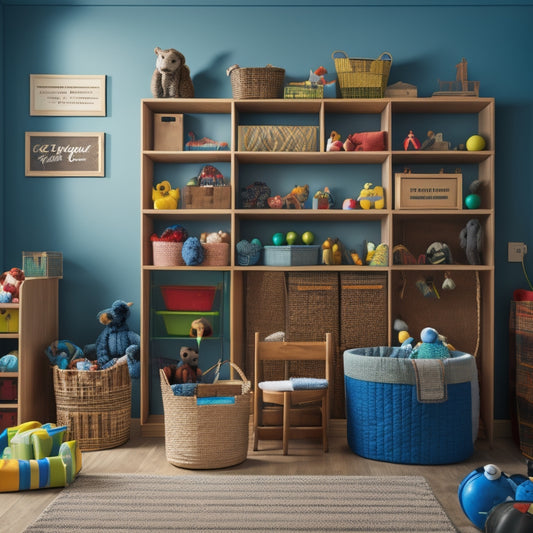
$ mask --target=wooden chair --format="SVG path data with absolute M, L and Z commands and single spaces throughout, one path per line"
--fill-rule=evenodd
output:
M 254 377 L 254 405 L 253 420 L 254 442 L 253 449 L 258 450 L 258 440 L 283 440 L 283 454 L 287 456 L 289 439 L 303 439 L 310 438 L 321 439 L 324 453 L 328 451 L 328 438 L 327 434 L 329 413 L 329 397 L 331 389 L 330 372 L 333 350 L 332 335 L 328 332 L 324 342 L 280 342 L 260 341 L 259 333 L 255 332 Z M 314 366 L 323 367 L 319 381 L 327 380 L 328 387 L 308 389 L 286 390 L 291 378 L 305 378 L 309 376 L 292 376 L 288 374 L 295 371 L 290 367 L 305 368 L 306 362 L 310 362 Z M 270 366 L 276 361 L 283 366 L 284 380 L 264 381 L 264 368 L 266 361 Z M 304 380 L 306 385 L 310 385 L 309 380 Z

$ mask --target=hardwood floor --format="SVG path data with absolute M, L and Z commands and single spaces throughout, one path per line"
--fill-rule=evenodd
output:
M 166 460 L 163 438 L 141 438 L 138 426 L 134 420 L 130 442 L 115 449 L 83 453 L 83 474 L 111 473 L 147 473 L 159 475 L 253 474 L 274 475 L 284 474 L 331 475 L 422 475 L 428 480 L 435 494 L 460 533 L 480 533 L 469 521 L 462 511 L 457 496 L 457 489 L 463 478 L 477 467 L 493 462 L 508 474 L 526 474 L 526 460 L 512 439 L 497 438 L 492 448 L 483 440 L 477 441 L 475 454 L 467 461 L 455 465 L 423 466 L 400 465 L 364 459 L 352 453 L 346 443 L 344 421 L 333 420 L 330 429 L 330 452 L 322 454 L 320 444 L 312 442 L 292 441 L 289 446 L 289 456 L 282 456 L 279 442 L 260 442 L 260 451 L 253 452 L 251 446 L 247 461 L 239 465 L 221 470 L 196 471 L 177 468 L 169 464 Z M 0 499 L 0 530 L 12 533 L 22 532 L 59 493 L 61 489 L 46 489 L 41 490 L 1 494 Z

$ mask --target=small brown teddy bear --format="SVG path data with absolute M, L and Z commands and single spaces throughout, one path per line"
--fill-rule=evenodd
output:
M 191 78 L 189 69 L 185 62 L 185 58 L 183 54 L 172 48 L 164 50 L 158 47 L 153 50 L 157 56 L 156 67 L 152 76 L 151 85 L 151 91 L 154 98 L 194 98 L 194 87 Z
M 192 383 L 196 383 L 201 380 L 202 372 L 198 367 L 199 354 L 197 350 L 183 345 L 180 349 L 180 357 L 182 361 L 180 365 L 171 365 L 164 367 L 163 371 L 164 371 L 170 384 Z

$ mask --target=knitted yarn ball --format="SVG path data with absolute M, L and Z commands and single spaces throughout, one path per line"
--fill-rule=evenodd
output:
M 204 252 L 201 244 L 198 238 L 194 237 L 189 237 L 184 243 L 182 249 L 182 257 L 184 261 L 187 266 L 195 266 L 199 265 L 203 262 L 204 256 Z

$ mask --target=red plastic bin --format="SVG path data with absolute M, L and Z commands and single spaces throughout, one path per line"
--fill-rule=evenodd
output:
M 216 293 L 216 286 L 161 286 L 161 291 L 167 310 L 172 311 L 211 311 Z

